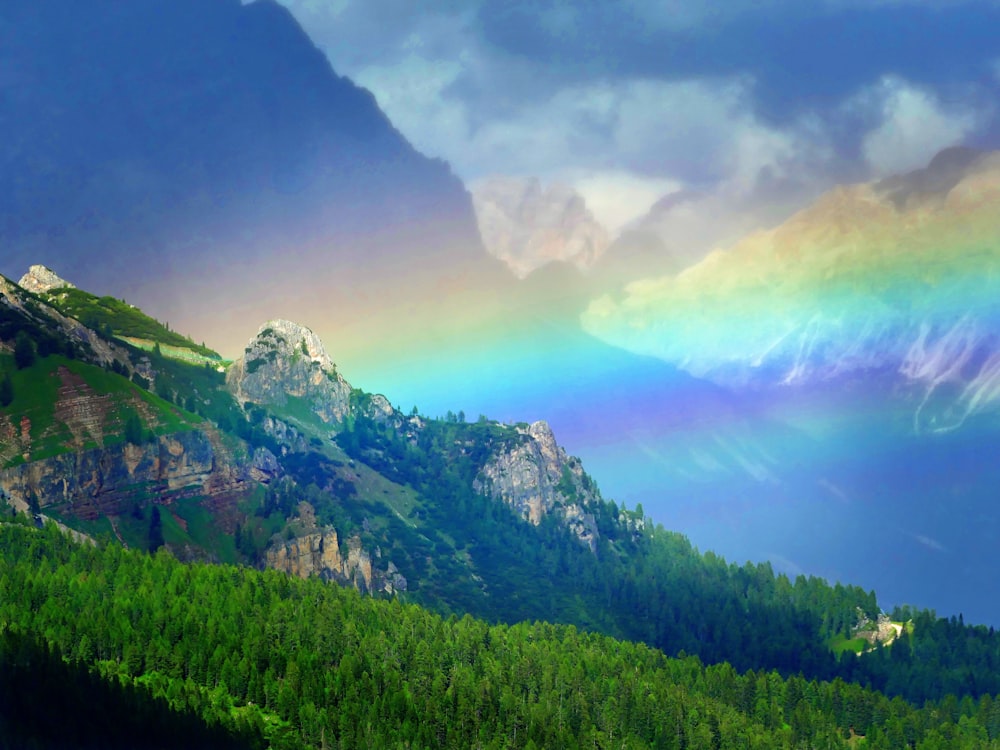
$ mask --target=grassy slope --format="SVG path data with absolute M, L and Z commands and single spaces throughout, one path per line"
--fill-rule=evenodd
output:
M 14 390 L 14 401 L 2 411 L 11 421 L 16 429 L 30 422 L 31 445 L 27 461 L 35 461 L 68 452 L 124 442 L 123 428 L 126 417 L 131 413 L 151 415 L 144 426 L 158 436 L 193 429 L 200 419 L 142 389 L 123 377 L 86 363 L 56 355 L 39 359 L 30 367 L 20 370 L 15 369 L 12 356 L 0 354 L 0 371 L 10 372 Z M 60 367 L 81 379 L 95 396 L 109 396 L 107 408 L 97 437 L 88 432 L 80 443 L 79 435 L 75 438 L 66 422 L 59 419 L 57 414 L 62 382 L 59 373 Z M 9 466 L 25 462 L 25 457 L 7 456 L 2 465 Z
M 169 329 L 158 321 L 123 301 L 108 296 L 100 297 L 78 289 L 64 288 L 45 295 L 44 299 L 65 314 L 75 318 L 91 328 L 105 331 L 109 329 L 112 334 L 144 349 L 143 342 L 147 342 L 150 349 L 157 343 L 195 354 L 205 359 L 216 361 L 221 359 L 217 353 L 205 346 L 197 344 L 186 337 Z M 178 351 L 180 357 L 190 356 Z

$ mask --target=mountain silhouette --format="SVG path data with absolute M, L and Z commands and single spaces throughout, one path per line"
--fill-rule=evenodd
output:
M 172 320 L 194 321 L 223 308 L 236 320 L 245 306 L 268 294 L 287 316 L 331 309 L 330 297 L 353 295 L 342 307 L 363 308 L 365 295 L 424 298 L 443 283 L 476 284 L 505 272 L 483 252 L 468 193 L 445 163 L 418 154 L 388 120 L 370 93 L 337 74 L 286 9 L 271 0 L 244 5 L 237 0 L 15 1 L 0 10 L 0 243 L 5 248 L 0 271 L 13 276 L 33 262 L 59 268 L 88 288 L 131 297 Z

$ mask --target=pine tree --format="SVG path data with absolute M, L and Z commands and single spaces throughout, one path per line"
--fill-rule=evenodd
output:
M 31 366 L 35 362 L 37 355 L 37 348 L 35 343 L 25 331 L 19 331 L 15 339 L 14 353 L 16 365 L 18 369 L 24 369 Z
M 0 383 L 0 406 L 5 407 L 11 404 L 14 397 L 13 384 L 9 373 L 5 373 Z
M 138 415 L 134 413 L 130 413 L 127 417 L 124 424 L 124 435 L 127 442 L 135 445 L 139 445 L 144 442 L 144 432 L 142 424 Z
M 149 548 L 150 552 L 154 552 L 164 545 L 165 541 L 163 536 L 161 515 L 158 506 L 153 505 L 149 528 Z

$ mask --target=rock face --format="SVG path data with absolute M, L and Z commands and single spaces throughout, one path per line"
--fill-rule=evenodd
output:
M 474 186 L 473 201 L 481 236 L 488 252 L 505 263 L 519 277 L 524 278 L 534 270 L 554 261 L 570 262 L 582 270 L 590 267 L 609 245 L 608 234 L 588 210 L 582 197 L 567 185 L 552 185 L 543 189 L 538 180 L 509 177 L 493 177 Z
M 83 519 L 95 519 L 101 514 L 116 515 L 122 512 L 133 497 L 155 490 L 162 504 L 189 493 L 209 495 L 240 490 L 249 478 L 247 471 L 220 461 L 208 435 L 199 431 L 189 431 L 159 438 L 144 445 L 123 444 L 61 455 L 20 465 L 0 471 L 0 487 L 18 508 L 26 509 L 33 498 L 42 509 L 54 505 L 64 505 L 67 511 Z
M 837 382 L 845 378 L 877 376 L 912 387 L 917 393 L 916 431 L 954 430 L 975 412 L 1000 403 L 1000 214 L 1000 155 L 944 152 L 924 170 L 890 180 L 835 189 L 776 228 L 747 237 L 726 252 L 718 251 L 678 275 L 635 282 L 620 301 L 607 296 L 591 304 L 583 319 L 587 331 L 638 353 L 657 356 L 692 373 L 728 387 L 785 388 Z
M 583 543 L 595 551 L 599 534 L 594 517 L 588 508 L 598 497 L 579 460 L 568 456 L 557 443 L 549 425 L 542 420 L 518 430 L 528 438 L 524 444 L 500 454 L 484 466 L 474 485 L 475 490 L 507 503 L 525 519 L 535 525 L 540 524 L 544 515 L 553 514 Z
M 250 465 L 250 475 L 253 480 L 262 483 L 268 482 L 273 478 L 281 474 L 281 468 L 276 456 L 268 449 L 264 447 L 258 447 L 253 454 Z
M 351 387 L 339 374 L 318 337 L 309 329 L 285 320 L 272 320 L 265 324 L 247 346 L 242 357 L 233 363 L 227 373 L 227 384 L 240 403 L 248 402 L 280 408 L 290 407 L 290 399 L 302 399 L 303 409 L 335 429 L 349 413 Z
M 314 576 L 352 586 L 363 592 L 392 594 L 406 590 L 407 581 L 390 561 L 384 570 L 378 569 L 357 536 L 347 539 L 346 555 L 342 552 L 337 531 L 332 528 L 317 529 L 315 524 L 313 511 L 309 503 L 301 503 L 299 510 L 299 523 L 306 527 L 305 532 L 291 539 L 280 542 L 269 548 L 266 553 L 266 564 L 270 567 L 301 578 Z
M 75 288 L 74 285 L 64 280 L 49 268 L 37 264 L 31 266 L 28 271 L 18 282 L 21 287 L 32 293 L 39 294 L 62 288 Z

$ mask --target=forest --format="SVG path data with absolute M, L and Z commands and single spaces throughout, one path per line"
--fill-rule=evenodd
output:
M 123 712 L 140 703 L 152 715 L 168 710 L 188 718 L 175 724 L 178 737 L 220 737 L 232 747 L 319 748 L 328 747 L 493 748 L 591 747 L 728 748 L 864 747 L 869 748 L 951 748 L 1000 747 L 1000 701 L 947 698 L 919 706 L 840 680 L 818 681 L 761 670 L 740 673 L 729 664 L 707 666 L 696 657 L 669 658 L 657 649 L 582 631 L 574 626 L 534 622 L 493 626 L 471 617 L 443 617 L 416 606 L 364 597 L 352 590 L 242 567 L 180 563 L 164 551 L 151 555 L 113 545 L 76 545 L 51 524 L 41 529 L 24 521 L 0 524 L 0 628 L 3 646 L 2 695 L 21 697 L 1 703 L 0 743 L 14 748 L 26 722 L 13 708 L 33 700 L 65 716 L 62 747 L 90 747 L 95 735 L 75 736 L 72 732 L 93 729 L 86 717 L 98 700 L 117 701 Z M 56 705 L 44 674 L 65 667 L 83 680 L 101 679 L 102 691 L 67 688 Z M 110 723 L 125 734 L 130 719 Z M 45 669 L 23 669 L 26 657 Z
M 1000 693 L 1000 637 L 992 627 L 966 625 L 960 616 L 942 618 L 929 611 L 906 606 L 890 613 L 892 618 L 914 624 L 891 648 L 879 648 L 860 659 L 848 651 L 836 656 L 828 645 L 833 636 L 850 634 L 860 612 L 873 618 L 881 611 L 874 592 L 813 577 L 776 575 L 769 563 L 735 565 L 712 553 L 699 553 L 683 535 L 663 529 L 607 500 L 594 510 L 601 537 L 594 555 L 550 518 L 533 528 L 504 505 L 475 494 L 471 488 L 481 457 L 455 449 L 468 444 L 490 447 L 491 441 L 512 440 L 493 423 L 429 420 L 416 441 L 389 426 L 358 417 L 337 439 L 346 452 L 416 488 L 426 502 L 437 533 L 431 549 L 401 523 L 393 524 L 390 536 L 405 541 L 404 548 L 435 553 L 435 559 L 445 558 L 446 538 L 463 539 L 490 596 L 469 588 L 466 582 L 443 576 L 412 592 L 412 600 L 440 611 L 468 612 L 491 621 L 515 622 L 531 618 L 561 622 L 648 644 L 670 654 L 695 654 L 708 663 L 728 662 L 738 670 L 775 669 L 785 675 L 803 674 L 820 680 L 841 677 L 917 703 L 951 695 L 976 697 Z

